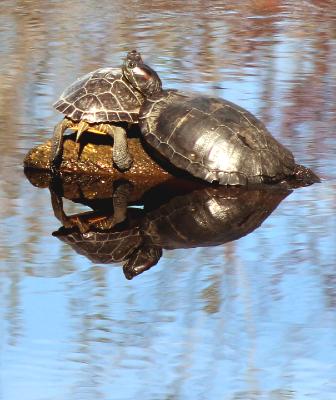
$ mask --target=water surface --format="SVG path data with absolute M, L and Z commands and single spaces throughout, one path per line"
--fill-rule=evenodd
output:
M 334 1 L 238 1 L 226 6 L 220 1 L 161 2 L 129 1 L 27 1 L 3 0 L 0 5 L 0 152 L 0 178 L 1 364 L 0 399 L 48 400 L 61 398 L 102 399 L 307 399 L 335 400 L 336 392 L 336 252 L 335 248 L 336 160 L 336 7 Z M 191 249 L 165 250 L 159 264 L 131 281 L 126 280 L 120 267 L 93 263 L 50 234 L 61 226 L 53 214 L 48 190 L 34 188 L 23 175 L 22 160 L 28 150 L 51 136 L 52 130 L 61 117 L 51 106 L 66 85 L 82 74 L 102 66 L 119 66 L 125 52 L 134 48 L 140 50 L 146 61 L 157 70 L 165 86 L 223 97 L 244 107 L 262 119 L 276 138 L 293 151 L 298 162 L 310 167 L 323 178 L 321 184 L 298 189 L 285 198 L 261 226 L 240 240 L 217 246 Z M 67 201 L 64 206 L 69 213 L 86 209 Z

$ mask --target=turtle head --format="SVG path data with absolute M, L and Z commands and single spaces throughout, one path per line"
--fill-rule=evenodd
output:
M 134 88 L 140 92 L 146 97 L 150 97 L 157 93 L 161 92 L 162 88 L 162 84 L 160 79 L 157 73 L 151 68 L 147 65 L 143 63 L 140 53 L 139 54 L 135 49 L 127 54 L 122 67 L 123 73 L 126 78 L 131 84 Z
M 123 271 L 126 278 L 130 280 L 134 277 L 142 273 L 158 263 L 162 255 L 162 248 L 157 247 L 153 245 L 147 245 L 143 244 L 133 252 L 126 262 L 123 267 Z

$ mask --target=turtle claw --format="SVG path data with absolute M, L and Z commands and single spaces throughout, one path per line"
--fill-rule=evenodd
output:
M 57 172 L 58 170 L 59 172 L 59 168 L 56 163 L 52 162 L 50 166 L 50 170 L 52 174 L 56 174 Z
M 77 128 L 76 141 L 77 142 L 79 142 L 79 140 L 83 132 L 89 128 L 89 124 L 85 121 L 81 120 L 83 121 L 80 121 Z
M 55 160 L 53 162 L 52 160 L 50 167 L 50 171 L 53 176 L 59 176 L 60 174 L 60 167 L 59 163 Z

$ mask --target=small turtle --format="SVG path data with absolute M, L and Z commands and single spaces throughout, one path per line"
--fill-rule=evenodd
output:
M 131 185 L 126 181 L 114 182 L 115 192 L 113 196 L 113 206 L 106 209 L 99 209 L 69 216 L 64 213 L 63 200 L 58 191 L 59 187 L 50 186 L 51 202 L 55 217 L 64 225 L 52 235 L 72 246 L 75 251 L 85 256 L 95 263 L 122 263 L 125 276 L 130 279 L 150 268 L 158 262 L 162 255 L 162 249 L 154 245 L 147 244 L 138 223 L 143 217 L 144 211 L 136 208 L 127 208 L 129 200 Z
M 196 94 L 189 95 L 173 90 L 163 90 L 160 78 L 155 72 L 140 59 L 135 61 L 131 55 L 126 57 L 123 69 L 126 79 L 146 98 L 139 111 L 139 125 L 145 140 L 175 166 L 209 182 L 215 182 L 225 185 L 245 185 L 249 183 L 276 182 L 288 177 L 298 177 L 302 170 L 307 172 L 305 179 L 311 183 L 319 180 L 317 176 L 307 168 L 297 165 L 291 152 L 279 143 L 269 132 L 262 122 L 255 117 L 249 112 L 235 104 L 220 98 L 209 97 Z
M 52 169 L 58 169 L 62 159 L 63 135 L 66 129 L 70 128 L 77 131 L 76 142 L 83 132 L 87 131 L 99 134 L 107 134 L 113 137 L 114 141 L 113 150 L 113 161 L 120 170 L 126 170 L 131 166 L 132 160 L 127 147 L 126 131 L 120 122 L 137 123 L 140 106 L 144 100 L 143 95 L 128 82 L 121 68 L 101 68 L 85 75 L 69 86 L 62 94 L 54 106 L 59 111 L 65 114 L 65 118 L 55 126 L 52 142 L 51 163 Z M 128 53 L 129 62 L 142 62 L 140 53 L 135 50 Z

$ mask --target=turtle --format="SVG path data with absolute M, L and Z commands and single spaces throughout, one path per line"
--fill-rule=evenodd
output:
M 278 206 L 292 191 L 282 186 L 259 186 L 254 188 L 229 186 L 204 186 L 195 190 L 188 190 L 182 195 L 171 186 L 166 183 L 150 191 L 149 196 L 145 198 L 141 209 L 130 207 L 126 209 L 125 219 L 122 224 L 116 224 L 113 208 L 98 209 L 94 211 L 68 216 L 64 213 L 62 198 L 55 192 L 51 192 L 52 198 L 52 204 L 55 215 L 64 225 L 52 234 L 69 245 L 78 253 L 83 255 L 95 263 L 117 263 L 123 265 L 123 271 L 127 279 L 131 279 L 149 269 L 159 262 L 163 254 L 163 250 L 186 249 L 200 247 L 212 247 L 236 240 L 252 232 L 260 226 Z M 152 198 L 157 191 L 164 192 L 166 188 L 173 197 L 160 204 L 152 205 Z
M 293 192 L 290 188 L 279 185 L 259 185 L 254 187 L 242 186 L 206 186 L 182 195 L 177 195 L 154 210 L 150 210 L 142 220 L 141 228 L 146 238 L 146 243 L 168 250 L 188 248 L 217 246 L 240 238 L 250 233 L 260 226 L 277 207 L 283 199 Z
M 58 101 L 54 102 L 54 107 L 65 115 L 64 119 L 55 126 L 52 140 L 51 163 L 52 170 L 58 170 L 62 159 L 63 137 L 65 130 L 69 128 L 77 131 L 76 140 L 77 142 L 83 132 L 87 131 L 99 134 L 106 134 L 112 136 L 114 140 L 113 151 L 113 162 L 121 171 L 129 169 L 132 164 L 132 158 L 128 151 L 126 131 L 122 123 L 137 123 L 140 106 L 144 100 L 144 96 L 128 82 L 121 68 L 100 68 L 79 78 L 62 93 Z M 128 53 L 128 59 L 137 62 L 142 61 L 140 53 L 134 50 Z
M 123 263 L 123 271 L 128 280 L 150 268 L 158 262 L 162 255 L 162 249 L 158 246 L 147 243 L 139 225 L 144 213 L 142 209 L 134 208 L 127 208 L 129 197 L 130 185 L 128 181 L 120 182 L 116 181 L 114 186 L 116 190 L 113 196 L 113 206 L 80 213 L 69 216 L 65 214 L 63 206 L 63 199 L 58 187 L 49 186 L 52 206 L 55 217 L 64 225 L 52 234 L 67 243 L 77 252 L 85 256 L 93 262 L 98 263 Z
M 221 98 L 207 96 L 195 93 L 190 94 L 175 90 L 162 88 L 162 83 L 157 73 L 150 67 L 142 62 L 142 58 L 136 59 L 130 53 L 124 61 L 123 72 L 125 77 L 145 98 L 139 110 L 139 126 L 145 141 L 174 166 L 208 182 L 226 185 L 244 185 L 258 183 L 272 183 L 281 181 L 289 177 L 304 177 L 309 184 L 319 181 L 318 177 L 307 168 L 296 164 L 293 154 L 275 139 L 259 119 L 243 108 L 231 102 Z

